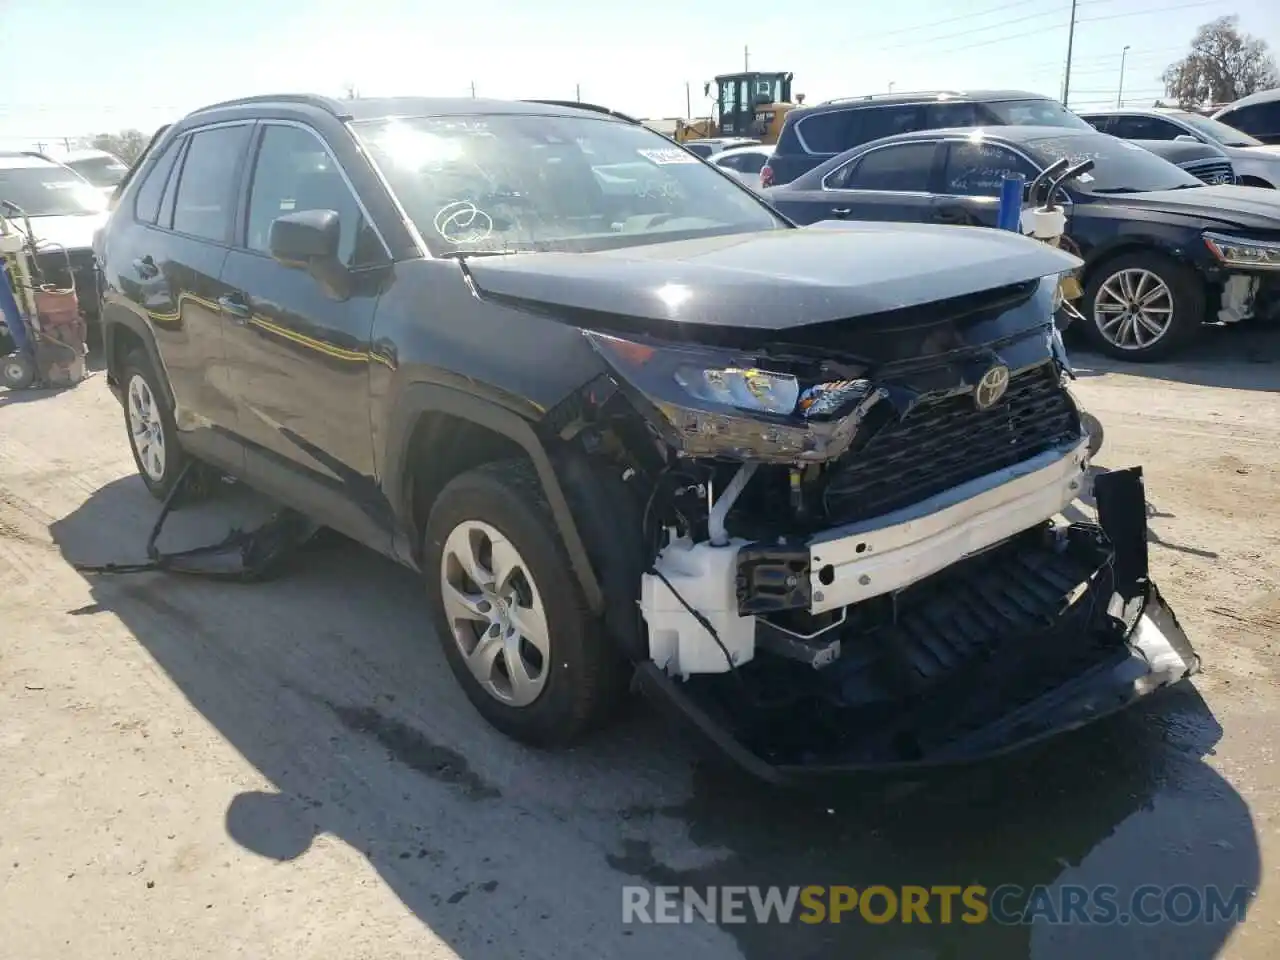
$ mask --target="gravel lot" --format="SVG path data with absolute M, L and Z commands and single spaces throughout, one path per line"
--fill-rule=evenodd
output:
M 1126 370 L 1083 354 L 1078 392 L 1109 430 L 1101 464 L 1146 466 L 1155 574 L 1206 662 L 1203 676 L 1135 710 L 1026 755 L 911 786 L 864 780 L 816 795 L 783 794 L 706 766 L 643 705 L 584 749 L 553 756 L 523 750 L 486 728 L 457 689 L 428 630 L 414 574 L 346 544 L 308 554 L 290 577 L 266 585 L 236 586 L 153 575 L 88 578 L 68 563 L 138 559 L 157 508 L 133 473 L 119 410 L 99 376 L 63 394 L 0 394 L 0 691 L 0 956 L 34 960 L 74 957 L 435 958 L 730 958 L 1274 957 L 1280 954 L 1280 782 L 1274 760 L 1280 696 L 1280 334 L 1234 329 L 1207 339 L 1195 362 Z M 623 926 L 623 884 L 972 884 L 1243 884 L 1258 890 L 1244 925 L 1023 927 L 891 924 Z M 174 538 L 207 536 L 230 516 L 263 509 L 232 489 L 212 503 L 176 517 Z

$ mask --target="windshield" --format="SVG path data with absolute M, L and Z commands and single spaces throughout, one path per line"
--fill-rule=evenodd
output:
M 1262 145 L 1262 142 L 1235 128 L 1219 121 L 1188 112 L 1173 114 L 1182 122 L 1221 145 L 1237 147 Z
M 66 164 L 95 186 L 100 187 L 115 187 L 122 179 L 129 168 L 115 157 L 106 157 L 95 157 L 72 161 Z
M 1031 141 L 1027 145 L 1040 165 L 1045 168 L 1065 156 L 1072 166 L 1087 159 L 1094 159 L 1094 168 L 1073 182 L 1072 188 L 1084 193 L 1103 194 L 1144 192 L 1205 186 L 1202 182 L 1176 165 L 1133 143 L 1097 133 L 1090 135 L 1065 135 Z
M 99 191 L 73 172 L 60 166 L 43 164 L 38 166 L 0 168 L 0 199 L 15 204 L 30 217 L 91 214 L 105 210 L 105 201 Z
M 643 127 L 604 119 L 500 114 L 361 121 L 352 124 L 433 254 L 536 251 L 592 251 L 684 238 L 786 228 L 786 224 L 748 191 L 665 138 Z
M 996 116 L 1002 124 L 1017 126 L 1047 126 L 1086 130 L 1092 129 L 1088 123 L 1057 101 L 1040 98 L 1032 99 L 983 102 L 982 106 Z

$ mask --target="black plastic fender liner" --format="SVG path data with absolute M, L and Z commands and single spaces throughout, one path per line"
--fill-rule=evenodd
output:
M 412 491 L 406 482 L 409 445 L 419 417 L 424 414 L 443 413 L 473 423 L 509 438 L 522 448 L 535 467 L 573 568 L 591 613 L 598 616 L 605 609 L 604 594 L 558 476 L 548 452 L 529 419 L 499 403 L 440 384 L 414 383 L 406 386 L 397 399 L 394 417 L 387 436 L 382 474 L 383 490 L 399 518 L 403 520 L 411 516 Z

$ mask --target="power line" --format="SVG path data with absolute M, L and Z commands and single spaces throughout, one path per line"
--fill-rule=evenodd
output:
M 935 27 L 968 20 L 990 14 L 1023 7 L 1033 3 L 1043 2 L 1043 0 L 1016 0 L 1016 2 L 1003 4 L 998 6 L 945 19 L 891 30 L 870 39 L 876 39 L 919 30 L 927 30 Z
M 1031 14 L 1021 17 L 936 37 L 902 43 L 878 48 L 878 52 L 914 46 L 926 45 L 934 42 L 947 40 L 983 32 L 988 30 L 1011 26 L 1020 23 L 1048 16 L 1061 15 L 1062 10 L 1052 10 Z
M 1223 0 L 1197 0 L 1197 2 L 1185 3 L 1180 5 L 1155 8 L 1097 17 L 1083 18 L 1078 19 L 1076 23 L 1083 23 L 1096 22 L 1141 15 L 1160 14 L 1179 10 L 1220 4 Z

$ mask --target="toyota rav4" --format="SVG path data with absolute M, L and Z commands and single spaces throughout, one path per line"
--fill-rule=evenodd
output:
M 1199 661 L 1148 576 L 1141 472 L 1093 469 L 1052 312 L 1059 275 L 1080 265 L 1074 257 L 1015 234 L 980 228 L 844 222 L 797 228 L 732 178 L 626 116 L 576 103 L 333 99 L 273 95 L 198 109 L 163 132 L 128 178 L 100 242 L 108 371 L 144 484 L 164 498 L 192 459 L 209 465 L 421 572 L 445 658 L 478 711 L 500 730 L 532 744 L 567 744 L 605 718 L 633 680 L 758 774 L 948 763 L 985 757 L 1085 723 L 1194 672 Z M 1061 511 L 1091 496 L 1098 522 L 1068 522 Z

